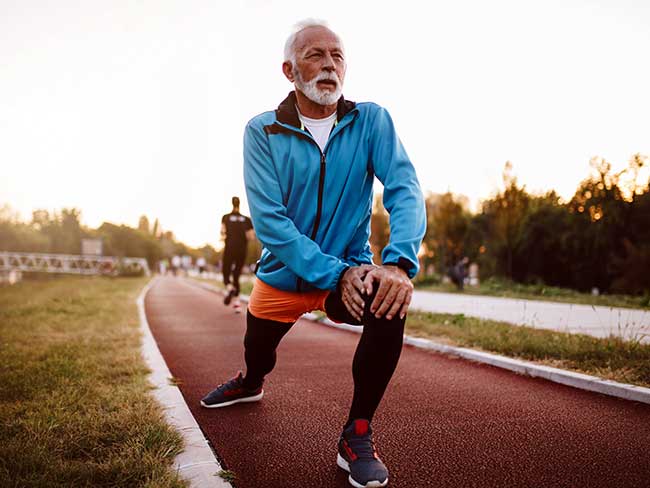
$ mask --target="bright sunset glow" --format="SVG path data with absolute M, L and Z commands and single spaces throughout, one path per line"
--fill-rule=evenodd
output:
M 514 175 L 531 191 L 555 190 L 569 199 L 580 181 L 588 175 L 590 158 L 600 155 L 621 169 L 634 153 L 650 154 L 650 62 L 650 4 L 642 1 L 434 2 L 329 2 L 101 1 L 34 1 L 0 0 L 0 205 L 9 204 L 27 219 L 35 208 L 79 207 L 85 225 L 96 226 L 105 220 L 135 226 L 143 213 L 190 245 L 219 244 L 219 223 L 234 194 L 242 197 L 242 210 L 247 213 L 242 174 L 242 139 L 244 124 L 257 113 L 275 108 L 292 88 L 281 73 L 282 50 L 293 23 L 306 17 L 325 19 L 342 37 L 347 51 L 348 70 L 343 94 L 353 101 L 375 101 L 389 110 L 426 191 L 463 193 L 475 204 L 498 188 L 505 161 L 512 161 Z

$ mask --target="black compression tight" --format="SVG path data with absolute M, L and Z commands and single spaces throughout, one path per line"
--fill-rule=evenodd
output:
M 251 389 L 257 389 L 262 385 L 265 376 L 272 371 L 276 363 L 276 348 L 281 340 L 294 323 L 283 323 L 255 317 L 249 312 L 247 314 L 247 327 L 244 340 L 245 354 L 245 360 L 247 369 L 244 381 L 244 387 Z
M 346 426 L 356 419 L 366 419 L 371 421 L 398 363 L 402 348 L 405 319 L 400 319 L 398 315 L 391 320 L 375 318 L 369 310 L 371 300 L 367 300 L 363 320 L 364 328 L 353 359 L 352 370 L 354 382 L 354 395 Z
M 405 320 L 396 317 L 391 320 L 375 318 L 369 311 L 372 296 L 367 301 L 362 323 L 364 328 L 355 353 L 352 366 L 354 385 L 354 393 L 351 407 L 346 425 L 357 419 L 363 418 L 371 421 L 397 365 L 401 352 Z M 244 383 L 245 387 L 253 389 L 261 385 L 265 376 L 272 371 L 276 362 L 276 347 L 293 324 L 273 321 L 255 317 L 249 312 L 247 316 L 247 329 L 244 342 L 247 371 Z M 337 294 L 331 294 L 326 301 L 326 308 L 329 316 L 339 321 L 360 325 L 358 321 L 351 317 Z

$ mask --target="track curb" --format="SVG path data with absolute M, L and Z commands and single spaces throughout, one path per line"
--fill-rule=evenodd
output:
M 471 349 L 446 345 L 427 339 L 405 335 L 403 343 L 419 348 L 459 357 L 476 362 L 487 364 L 527 376 L 536 377 L 580 389 L 629 400 L 650 404 L 650 388 L 621 383 L 603 379 L 589 375 L 541 365 L 525 361 Z M 353 332 L 360 333 L 360 327 L 334 323 L 327 318 L 311 317 L 307 313 L 304 317 L 324 324 L 328 326 Z
M 192 414 L 178 386 L 170 383 L 172 376 L 153 336 L 146 317 L 144 306 L 144 299 L 156 278 L 147 283 L 136 300 L 142 337 L 142 355 L 151 372 L 148 379 L 154 388 L 152 394 L 162 407 L 167 422 L 175 428 L 183 437 L 185 448 L 174 460 L 173 467 L 183 479 L 187 480 L 191 488 L 233 488 L 231 484 L 222 479 L 217 475 L 222 469 L 201 429 Z
M 589 375 L 546 366 L 472 349 L 446 345 L 427 339 L 404 335 L 404 343 L 411 346 L 459 357 L 479 363 L 487 364 L 527 376 L 540 378 L 575 388 L 633 401 L 650 404 L 650 388 L 627 384 L 604 379 Z M 307 313 L 303 318 L 332 327 L 361 334 L 362 327 L 335 323 L 324 317 L 320 317 L 312 313 Z M 191 281 L 203 288 L 221 294 L 221 289 L 207 283 L 196 281 Z M 248 296 L 240 295 L 241 301 L 248 301 Z

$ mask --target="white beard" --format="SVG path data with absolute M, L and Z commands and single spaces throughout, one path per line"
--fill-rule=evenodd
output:
M 294 81 L 296 88 L 300 90 L 310 100 L 320 105 L 333 105 L 338 101 L 342 93 L 342 83 L 335 72 L 323 72 L 308 82 L 305 82 L 302 78 L 297 68 L 294 72 L 295 81 Z M 331 80 L 336 82 L 336 88 L 333 92 L 328 90 L 322 90 L 318 88 L 317 83 L 323 80 Z

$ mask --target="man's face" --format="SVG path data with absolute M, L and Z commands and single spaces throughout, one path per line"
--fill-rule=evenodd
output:
M 312 101 L 321 105 L 331 105 L 336 103 L 341 95 L 346 69 L 346 65 L 342 46 L 336 35 L 328 29 L 323 27 L 311 27 L 302 31 L 295 40 L 295 62 L 292 68 L 293 81 L 298 89 Z

